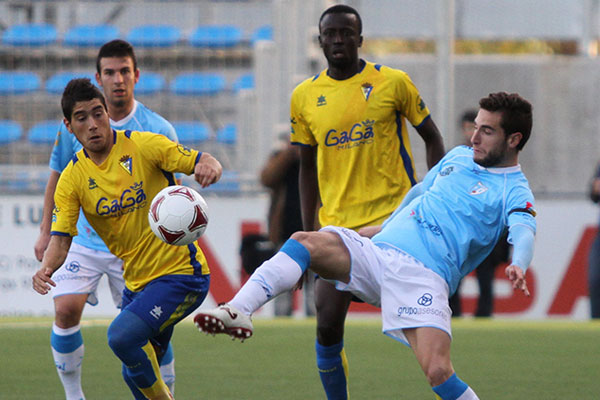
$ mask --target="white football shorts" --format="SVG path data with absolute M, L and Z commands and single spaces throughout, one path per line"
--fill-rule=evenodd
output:
M 376 246 L 369 238 L 361 236 L 353 230 L 328 225 L 320 230 L 333 232 L 339 235 L 349 251 L 351 258 L 350 282 L 348 284 L 338 281 L 333 282 L 338 290 L 351 292 L 361 299 L 370 304 L 381 308 L 383 333 L 396 340 L 410 346 L 402 330 L 407 328 L 430 327 L 441 329 L 451 337 L 451 310 L 448 303 L 449 289 L 444 279 L 411 256 L 396 248 Z
M 125 286 L 123 276 L 123 261 L 110 253 L 87 248 L 76 243 L 72 243 L 66 259 L 63 265 L 51 276 L 56 285 L 51 290 L 53 298 L 64 295 L 71 294 L 88 294 L 87 303 L 94 306 L 98 304 L 97 289 L 99 283 L 102 276 L 106 273 L 113 300 L 117 308 L 121 307 L 122 292 Z

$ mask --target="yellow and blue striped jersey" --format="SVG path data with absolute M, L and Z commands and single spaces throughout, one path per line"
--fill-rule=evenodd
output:
M 80 206 L 88 220 L 112 253 L 123 260 L 124 276 L 127 288 L 133 291 L 138 291 L 151 281 L 161 276 L 173 274 L 196 275 L 209 273 L 207 262 L 197 242 L 186 246 L 172 246 L 163 242 L 151 231 L 147 216 L 151 201 L 160 190 L 169 185 L 175 184 L 174 172 L 192 173 L 201 153 L 173 142 L 164 136 L 148 132 L 128 131 L 113 131 L 114 144 L 108 157 L 101 165 L 96 165 L 87 155 L 85 149 L 78 151 L 61 175 L 55 193 L 55 208 L 53 212 L 51 234 L 77 236 L 76 227 Z
M 325 70 L 297 86 L 292 94 L 291 105 L 291 143 L 317 147 L 317 172 L 322 206 L 318 212 L 321 226 L 333 225 L 356 229 L 363 226 L 379 224 L 392 213 L 408 190 L 415 184 L 417 179 L 405 119 L 415 126 L 420 125 L 429 115 L 429 111 L 406 72 L 367 62 L 362 70 L 350 78 L 341 81 L 330 78 Z

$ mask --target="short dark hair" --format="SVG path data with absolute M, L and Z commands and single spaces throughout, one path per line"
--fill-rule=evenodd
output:
M 492 112 L 502 112 L 501 126 L 507 136 L 518 131 L 522 134 L 522 138 L 516 150 L 522 150 L 530 136 L 532 127 L 532 105 L 526 100 L 516 93 L 497 92 L 489 94 L 488 97 L 482 98 L 479 102 L 480 107 L 485 110 Z
M 459 121 L 459 125 L 461 125 L 466 122 L 474 122 L 475 119 L 477 115 L 477 110 L 471 109 L 467 109 L 462 113 Z
M 61 105 L 64 117 L 70 122 L 71 122 L 72 113 L 76 103 L 82 101 L 88 101 L 98 98 L 106 110 L 107 108 L 104 96 L 100 90 L 93 84 L 89 78 L 77 78 L 70 81 L 64 89 L 61 100 Z
M 116 39 L 106 43 L 101 47 L 97 56 L 96 65 L 97 71 L 99 75 L 101 72 L 101 68 L 100 64 L 101 58 L 114 57 L 128 57 L 132 59 L 133 63 L 134 70 L 138 69 L 137 68 L 137 62 L 133 46 L 129 43 L 121 39 Z
M 319 33 L 320 31 L 321 23 L 325 16 L 329 14 L 352 14 L 356 16 L 358 21 L 358 33 L 362 35 L 362 21 L 360 16 L 356 9 L 347 5 L 342 4 L 338 4 L 330 7 L 325 10 L 321 15 L 319 21 Z

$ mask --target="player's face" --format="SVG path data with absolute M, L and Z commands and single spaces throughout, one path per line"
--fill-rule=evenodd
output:
M 358 49 L 362 44 L 362 37 L 359 33 L 358 20 L 354 14 L 340 13 L 333 13 L 325 16 L 321 22 L 319 40 L 322 49 L 330 67 L 342 69 L 356 64 L 358 57 Z
M 509 141 L 501 125 L 502 117 L 502 112 L 492 112 L 482 109 L 480 109 L 475 120 L 475 124 L 471 140 L 474 151 L 473 157 L 475 162 L 484 167 L 502 167 L 511 165 L 509 158 Z
M 119 108 L 129 105 L 134 101 L 134 87 L 139 79 L 139 70 L 134 68 L 133 60 L 129 57 L 106 57 L 100 59 L 100 74 L 96 73 L 96 78 L 98 83 L 103 89 L 107 103 L 114 107 Z
M 76 103 L 72 113 L 70 122 L 65 119 L 65 124 L 70 132 L 74 134 L 86 151 L 97 154 L 102 154 L 110 151 L 113 138 L 112 132 L 107 111 L 99 99 L 93 99 L 88 101 L 80 101 Z

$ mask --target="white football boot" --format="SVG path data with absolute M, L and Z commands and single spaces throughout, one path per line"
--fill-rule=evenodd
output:
M 211 310 L 201 310 L 194 318 L 194 322 L 200 331 L 210 334 L 220 334 L 222 333 L 230 335 L 234 339 L 240 339 L 242 342 L 252 336 L 253 332 L 253 327 L 250 317 L 242 313 L 228 304 L 224 303 Z

